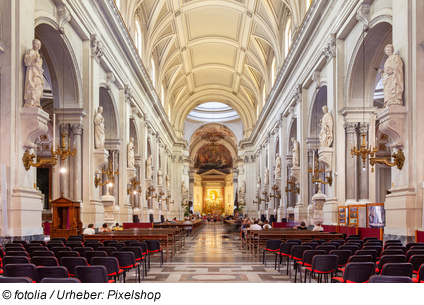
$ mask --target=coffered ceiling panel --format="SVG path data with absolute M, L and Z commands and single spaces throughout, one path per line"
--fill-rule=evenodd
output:
M 195 83 L 196 87 L 205 86 L 214 86 L 221 85 L 230 88 L 232 87 L 233 79 L 233 74 L 231 71 L 220 69 L 208 68 L 210 69 L 204 69 L 199 71 L 194 74 Z
M 195 46 L 191 48 L 192 63 L 194 68 L 204 65 L 213 64 L 220 64 L 234 68 L 235 68 L 235 64 L 237 49 L 234 47 L 227 45 L 215 43 L 203 43 Z
M 221 7 L 207 7 L 201 8 L 188 12 L 186 17 L 188 30 L 189 41 L 200 38 L 211 37 L 220 37 L 238 41 L 242 16 L 240 12 L 235 11 Z

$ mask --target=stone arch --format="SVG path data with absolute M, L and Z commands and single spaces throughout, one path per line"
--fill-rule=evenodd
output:
M 311 102 L 309 111 L 308 130 L 308 138 L 314 138 L 318 139 L 320 131 L 320 120 L 323 116 L 322 107 L 327 105 L 327 86 L 325 85 L 320 87 L 316 90 L 312 99 L 312 104 Z
M 118 112 L 116 108 L 116 104 L 114 102 L 113 97 L 110 93 L 105 87 L 101 86 L 99 89 L 99 106 L 103 106 L 103 115 L 105 122 L 105 126 L 106 132 L 105 137 L 107 141 L 111 139 L 119 139 L 119 129 L 118 116 Z
M 349 63 L 346 80 L 345 93 L 346 100 L 345 103 L 348 106 L 363 106 L 368 107 L 373 106 L 374 93 L 377 84 L 377 80 L 379 73 L 376 68 L 380 67 L 385 57 L 384 48 L 386 45 L 392 42 L 392 25 L 383 18 L 382 22 L 373 22 L 376 24 L 367 31 L 360 34 L 357 40 L 353 54 Z
M 41 51 L 46 67 L 48 67 L 48 81 L 51 87 L 53 96 L 53 108 L 67 107 L 68 108 L 80 108 L 82 105 L 82 81 L 78 63 L 75 54 L 69 41 L 66 35 L 61 35 L 55 22 L 47 18 L 41 18 L 36 20 L 35 34 L 35 38 L 40 40 L 42 44 Z

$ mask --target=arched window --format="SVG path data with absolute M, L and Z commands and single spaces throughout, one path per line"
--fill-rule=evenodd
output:
M 291 45 L 292 35 L 292 27 L 291 22 L 292 24 L 292 18 L 290 17 L 287 22 L 285 30 L 285 48 L 284 53 L 285 51 L 285 57 L 287 56 L 289 49 Z
M 142 37 L 141 33 L 141 29 L 140 24 L 138 20 L 136 20 L 135 23 L 136 28 L 135 39 L 135 45 L 137 49 L 140 56 L 141 58 L 142 54 L 142 41 L 141 37 Z
M 275 55 L 272 62 L 272 83 L 273 85 L 275 81 L 276 71 L 276 60 Z
M 155 84 L 155 63 L 153 58 L 151 58 L 151 79 L 154 87 L 156 87 Z

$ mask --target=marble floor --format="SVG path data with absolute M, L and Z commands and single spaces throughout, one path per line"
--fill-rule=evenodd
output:
M 151 259 L 151 267 L 147 276 L 143 282 L 152 283 L 192 283 L 196 282 L 221 283 L 227 282 L 236 283 L 290 283 L 294 281 L 286 275 L 286 271 L 284 268 L 280 273 L 274 269 L 274 255 L 269 253 L 268 260 L 269 264 L 265 267 L 259 260 L 254 258 L 247 250 L 242 249 L 238 235 L 229 235 L 224 225 L 220 223 L 207 223 L 195 234 L 188 237 L 182 250 L 178 251 L 175 256 L 170 262 L 166 262 L 161 268 L 159 265 L 159 257 L 156 256 Z M 127 282 L 134 282 L 135 278 L 134 274 L 130 273 Z

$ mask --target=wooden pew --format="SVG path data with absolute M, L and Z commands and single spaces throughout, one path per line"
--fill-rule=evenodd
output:
M 171 257 L 175 256 L 175 250 L 176 240 L 175 236 L 177 233 L 175 229 L 164 229 L 142 228 L 135 228 L 131 229 L 127 229 L 96 234 L 94 235 L 84 235 L 84 240 L 117 240 L 121 241 L 128 240 L 158 240 L 160 243 L 162 248 L 166 250 L 166 260 L 169 261 Z

